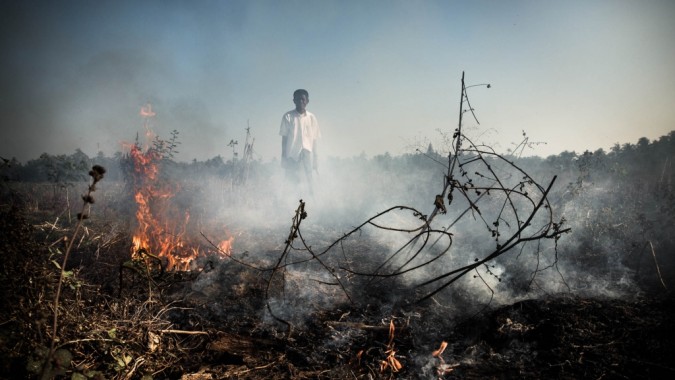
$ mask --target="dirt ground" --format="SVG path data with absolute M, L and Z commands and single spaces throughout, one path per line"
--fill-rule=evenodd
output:
M 72 272 L 66 280 L 59 309 L 59 324 L 56 350 L 51 361 L 45 360 L 51 339 L 54 290 L 58 281 L 60 252 L 47 234 L 55 231 L 30 223 L 19 209 L 2 210 L 0 248 L 2 252 L 2 307 L 0 313 L 0 377 L 10 379 L 36 378 L 47 361 L 46 378 L 97 379 L 439 379 L 543 379 L 661 379 L 675 377 L 675 298 L 663 290 L 622 299 L 556 296 L 525 300 L 507 306 L 489 307 L 468 315 L 452 315 L 431 300 L 423 304 L 392 304 L 376 296 L 357 306 L 343 301 L 307 314 L 302 320 L 289 322 L 271 315 L 265 295 L 266 277 L 257 270 L 232 263 L 210 263 L 201 272 L 147 273 L 123 266 L 128 262 L 128 231 L 102 222 L 90 224 L 86 238 L 72 258 Z M 230 280 L 197 286 L 210 271 Z

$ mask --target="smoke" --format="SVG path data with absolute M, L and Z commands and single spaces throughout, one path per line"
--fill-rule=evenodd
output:
M 624 297 L 638 292 L 634 260 L 642 253 L 630 244 L 640 239 L 639 218 L 625 219 L 637 205 L 627 205 L 621 185 L 612 181 L 579 181 L 577 171 L 562 172 L 554 182 L 549 166 L 515 166 L 498 161 L 479 161 L 461 166 L 465 173 L 451 191 L 452 197 L 444 196 L 447 213 L 438 213 L 427 227 L 441 191 L 446 168 L 428 156 L 416 154 L 403 156 L 322 160 L 313 193 L 288 181 L 279 162 L 239 161 L 204 163 L 191 169 L 181 164 L 168 165 L 166 175 L 183 186 L 174 201 L 182 207 L 190 209 L 195 225 L 214 241 L 234 236 L 232 257 L 211 261 L 192 286 L 192 291 L 209 299 L 246 303 L 243 309 L 272 324 L 282 320 L 301 327 L 313 316 L 331 310 L 368 306 L 381 316 L 439 307 L 448 319 L 521 300 L 563 294 L 575 294 L 593 297 Z M 571 228 L 570 232 L 529 240 L 549 228 L 553 222 L 555 231 Z M 507 251 L 499 251 L 511 238 L 524 240 Z M 301 200 L 307 217 L 294 221 Z M 524 179 L 523 172 L 529 173 L 539 184 Z M 543 198 L 549 183 L 552 190 Z M 202 261 L 194 269 L 206 267 Z M 245 181 L 237 175 L 246 172 Z
M 590 296 L 623 297 L 636 294 L 639 287 L 635 280 L 634 269 L 629 267 L 627 259 L 631 254 L 633 242 L 639 239 L 634 220 L 628 219 L 637 215 L 633 212 L 619 209 L 625 207 L 630 197 L 626 197 L 621 185 L 614 180 L 609 179 L 599 182 L 577 184 L 571 182 L 557 194 L 559 211 L 565 218 L 572 229 L 573 233 L 563 241 L 560 252 L 561 257 L 566 258 L 559 263 L 560 272 L 571 292 Z
M 270 307 L 279 318 L 300 321 L 314 313 L 353 301 L 357 303 L 379 302 L 383 305 L 408 304 L 443 283 L 438 281 L 423 288 L 416 288 L 422 283 L 457 268 L 469 265 L 493 251 L 496 243 L 475 212 L 465 212 L 470 205 L 458 196 L 446 214 L 439 216 L 435 224 L 449 233 L 441 231 L 419 234 L 425 225 L 424 218 L 434 210 L 434 194 L 442 183 L 442 166 L 429 165 L 426 158 L 416 155 L 397 161 L 357 158 L 346 160 L 326 160 L 320 169 L 313 195 L 287 182 L 279 164 L 260 165 L 260 173 L 244 185 L 236 185 L 225 177 L 202 179 L 206 190 L 201 209 L 225 225 L 235 234 L 235 252 L 246 252 L 245 262 L 268 269 L 261 276 L 268 278 L 285 248 L 295 211 L 302 198 L 308 217 L 301 221 L 300 234 L 292 242 L 292 248 L 271 284 Z M 553 253 L 549 243 L 549 248 L 529 246 L 519 252 L 515 250 L 471 272 L 446 291 L 438 294 L 435 300 L 459 311 L 457 305 L 505 303 L 526 295 L 533 272 L 551 266 Z M 502 203 L 485 199 L 480 204 L 482 218 L 493 220 Z M 210 274 L 199 282 L 195 291 L 205 287 L 205 282 L 230 280 Z M 500 230 L 505 235 L 514 231 L 515 223 Z M 533 224 L 542 222 L 535 218 Z

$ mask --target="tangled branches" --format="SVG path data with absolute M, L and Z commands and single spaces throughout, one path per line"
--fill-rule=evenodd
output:
M 571 229 L 564 227 L 565 219 L 556 220 L 548 196 L 556 180 L 555 176 L 544 186 L 517 165 L 513 156 L 503 156 L 488 146 L 475 144 L 462 130 L 462 117 L 466 103 L 475 119 L 474 111 L 469 102 L 463 75 L 459 123 L 454 133 L 441 192 L 429 201 L 435 206 L 429 215 L 409 206 L 399 205 L 384 210 L 349 231 L 322 250 L 315 250 L 301 237 L 300 222 L 306 214 L 304 202 L 300 202 L 286 246 L 276 265 L 272 268 L 267 291 L 281 268 L 313 262 L 317 262 L 335 281 L 329 285 L 338 285 L 352 302 L 354 292 L 365 290 L 361 283 L 353 285 L 353 278 L 365 278 L 368 284 L 395 278 L 405 285 L 400 291 L 413 290 L 416 301 L 428 300 L 471 272 L 494 294 L 487 280 L 478 270 L 484 268 L 485 274 L 500 282 L 506 267 L 510 266 L 519 275 L 514 258 L 504 259 L 506 253 L 517 251 L 515 259 L 526 256 L 533 258 L 534 265 L 528 277 L 530 285 L 539 273 L 548 268 L 557 268 L 557 244 L 560 237 Z M 371 253 L 349 248 L 349 243 L 365 235 L 382 241 L 384 246 L 380 252 Z M 293 251 L 302 252 L 303 257 L 290 261 L 289 254 Z M 297 247 L 292 244 L 299 237 L 302 246 Z

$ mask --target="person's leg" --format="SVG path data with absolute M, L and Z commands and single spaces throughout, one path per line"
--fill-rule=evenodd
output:
M 286 181 L 291 185 L 297 184 L 300 179 L 300 174 L 301 162 L 291 159 L 287 159 L 285 167 L 285 173 Z
M 312 161 L 312 154 L 307 150 L 303 149 L 301 153 L 301 161 L 300 165 L 303 173 L 303 181 L 307 189 L 309 196 L 313 195 L 314 188 L 313 184 Z
M 300 194 L 300 186 L 304 176 L 301 162 L 289 158 L 285 163 L 284 168 L 285 173 L 283 180 L 282 191 L 282 198 L 296 202 Z

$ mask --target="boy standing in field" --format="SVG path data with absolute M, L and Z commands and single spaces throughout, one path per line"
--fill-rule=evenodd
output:
M 293 95 L 293 101 L 296 108 L 284 114 L 281 121 L 280 132 L 282 139 L 282 148 L 281 163 L 286 172 L 287 178 L 291 184 L 308 186 L 309 194 L 313 194 L 312 173 L 314 169 L 318 174 L 317 149 L 317 141 L 322 137 L 316 117 L 306 109 L 309 99 L 308 91 L 298 88 Z

